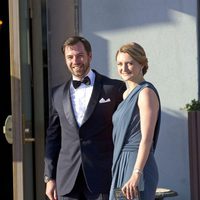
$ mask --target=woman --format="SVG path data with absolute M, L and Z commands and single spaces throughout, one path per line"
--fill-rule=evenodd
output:
M 127 83 L 127 89 L 123 95 L 124 100 L 119 105 L 113 116 L 113 123 L 114 127 L 113 132 L 114 150 L 112 172 L 113 176 L 110 194 L 110 200 L 115 200 L 115 189 L 120 188 L 127 199 L 133 199 L 139 196 L 143 200 L 154 200 L 158 181 L 158 169 L 154 157 L 154 153 L 158 136 L 160 123 L 160 114 L 161 114 L 159 97 L 157 91 L 153 85 L 144 79 L 144 75 L 147 71 L 148 67 L 148 61 L 144 50 L 138 43 L 131 43 L 122 46 L 116 53 L 117 69 L 120 76 Z

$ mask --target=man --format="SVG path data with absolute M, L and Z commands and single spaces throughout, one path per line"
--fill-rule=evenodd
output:
M 68 82 L 54 89 L 52 93 L 52 109 L 49 126 L 47 130 L 46 143 L 45 166 L 45 172 L 46 194 L 50 200 L 82 200 L 86 199 L 95 200 L 107 200 L 109 193 L 111 181 L 111 170 L 113 149 L 112 136 L 112 115 L 118 105 L 122 100 L 122 94 L 125 89 L 125 85 L 122 81 L 111 79 L 98 73 L 90 68 L 90 64 L 92 57 L 92 51 L 90 43 L 84 38 L 79 36 L 68 37 L 64 43 L 62 48 L 65 58 L 66 64 L 72 76 Z

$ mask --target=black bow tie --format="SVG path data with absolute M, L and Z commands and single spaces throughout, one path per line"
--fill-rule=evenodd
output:
M 79 87 L 81 84 L 82 83 L 84 83 L 86 85 L 90 85 L 91 83 L 90 79 L 87 75 L 82 81 L 73 80 L 73 86 L 75 89 Z

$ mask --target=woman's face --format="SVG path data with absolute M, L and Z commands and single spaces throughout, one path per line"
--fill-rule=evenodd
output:
M 117 69 L 119 74 L 124 81 L 136 81 L 143 77 L 142 68 L 144 67 L 140 64 L 127 53 L 119 52 L 116 59 L 117 63 Z

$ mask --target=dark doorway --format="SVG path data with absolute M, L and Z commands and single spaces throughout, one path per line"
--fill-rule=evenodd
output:
M 0 89 L 1 93 L 0 114 L 0 145 L 1 149 L 0 154 L 0 178 L 1 182 L 0 193 L 1 199 L 12 200 L 13 198 L 12 172 L 12 145 L 7 142 L 3 133 L 3 128 L 6 117 L 11 114 L 11 99 L 10 78 L 10 74 L 9 41 L 9 29 L 8 6 L 8 1 L 6 0 L 1 0 L 0 3 L 0 59 Z

